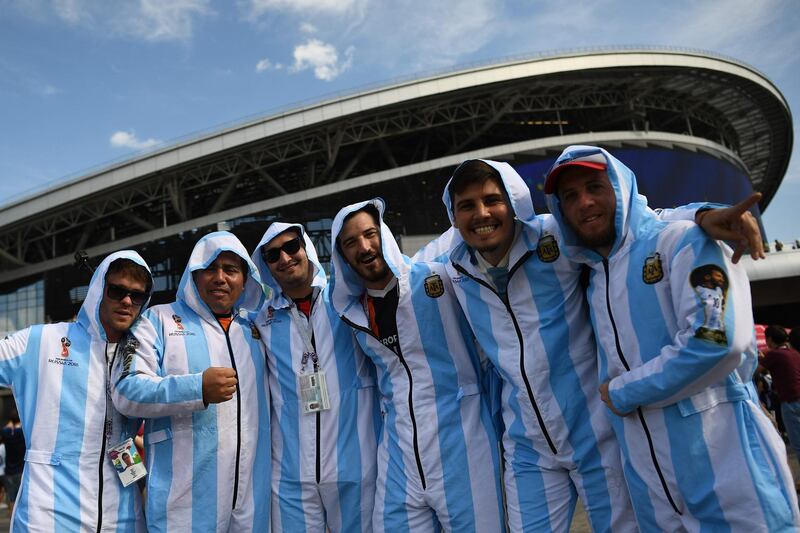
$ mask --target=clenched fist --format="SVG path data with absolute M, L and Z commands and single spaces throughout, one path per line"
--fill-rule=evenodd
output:
M 202 382 L 203 400 L 206 405 L 213 403 L 220 403 L 231 399 L 236 391 L 237 380 L 236 373 L 232 368 L 222 367 L 210 367 L 203 372 Z

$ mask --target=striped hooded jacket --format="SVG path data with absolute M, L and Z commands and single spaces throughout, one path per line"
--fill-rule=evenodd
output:
M 646 199 L 638 194 L 634 173 L 603 149 L 587 146 L 568 146 L 556 163 L 601 153 L 608 163 L 607 173 L 616 198 L 615 224 L 616 238 L 607 259 L 582 244 L 563 216 L 557 194 L 547 195 L 547 201 L 563 233 L 566 254 L 591 268 L 588 296 L 592 322 L 598 340 L 600 381 L 610 381 L 610 397 L 616 409 L 627 416 L 613 417 L 614 427 L 625 457 L 625 473 L 641 527 L 671 530 L 795 531 L 798 525 L 797 499 L 786 462 L 784 445 L 761 411 L 751 378 L 756 363 L 749 283 L 742 266 L 731 264 L 731 249 L 710 239 L 694 223 L 658 221 L 647 207 Z
M 11 525 L 14 532 L 93 531 L 134 532 L 145 530 L 139 489 L 135 484 L 123 487 L 107 454 L 107 449 L 136 434 L 138 422 L 123 417 L 114 409 L 108 396 L 109 364 L 106 357 L 108 342 L 99 318 L 99 308 L 105 289 L 105 276 L 111 263 L 119 259 L 128 259 L 150 271 L 143 259 L 133 251 L 121 251 L 110 255 L 99 265 L 91 280 L 87 294 L 75 322 L 31 326 L 0 341 L 0 384 L 11 388 L 17 404 L 26 441 L 25 467 Z M 106 420 L 110 422 L 111 432 L 106 434 Z
M 205 236 L 195 245 L 179 285 L 176 303 L 153 306 L 145 312 L 126 340 L 127 355 L 115 368 L 113 402 L 122 413 L 146 418 L 145 439 L 148 475 L 147 492 L 147 523 L 149 531 L 266 531 L 269 524 L 270 447 L 269 442 L 269 397 L 264 350 L 254 325 L 247 317 L 248 310 L 257 309 L 264 297 L 258 273 L 239 239 L 227 232 L 215 232 Z M 241 257 L 248 267 L 244 292 L 234 306 L 232 321 L 226 333 L 207 305 L 201 300 L 192 276 L 193 271 L 207 268 L 222 251 L 230 251 Z M 204 406 L 202 392 L 202 372 L 211 366 L 234 368 L 239 383 L 232 401 Z
M 267 352 L 272 414 L 273 491 L 281 494 L 281 501 L 292 501 L 296 506 L 302 498 L 300 483 L 339 485 L 338 511 L 330 508 L 328 520 L 341 515 L 343 523 L 360 530 L 370 530 L 375 478 L 376 442 L 380 429 L 380 419 L 376 395 L 374 366 L 364 355 L 354 338 L 351 328 L 341 321 L 331 305 L 327 279 L 314 247 L 301 225 L 276 222 L 271 224 L 251 257 L 271 295 L 254 319 Z M 304 240 L 307 257 L 314 270 L 312 285 L 314 299 L 309 322 L 297 309 L 294 303 L 285 296 L 261 255 L 261 248 L 278 235 L 290 229 L 296 230 Z M 307 341 L 318 356 L 319 368 L 325 373 L 331 409 L 309 414 L 303 414 L 298 379 L 304 353 L 308 352 Z M 276 507 L 274 511 L 283 516 L 273 516 L 273 522 L 279 522 L 284 530 L 306 530 L 301 524 L 288 522 L 294 515 L 290 510 Z M 312 373 L 313 361 L 307 360 L 306 371 Z
M 392 233 L 381 219 L 380 228 L 382 249 L 385 261 L 397 279 L 399 295 L 396 319 L 401 355 L 383 345 L 371 331 L 365 309 L 365 285 L 336 248 L 337 239 L 347 215 L 364 207 L 368 201 L 344 207 L 335 217 L 332 228 L 331 297 L 334 309 L 354 331 L 359 344 L 375 364 L 385 416 L 378 458 L 378 484 L 385 480 L 386 487 L 379 487 L 375 505 L 375 529 L 391 531 L 402 526 L 383 513 L 384 500 L 406 500 L 407 494 L 430 493 L 429 506 L 436 508 L 441 520 L 445 509 L 468 530 L 502 531 L 503 514 L 499 475 L 499 458 L 496 431 L 485 392 L 485 362 L 479 355 L 471 332 L 456 299 L 442 264 L 414 262 L 402 254 Z M 380 199 L 369 200 L 383 217 L 384 202 Z

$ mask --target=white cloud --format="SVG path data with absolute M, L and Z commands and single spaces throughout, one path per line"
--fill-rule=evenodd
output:
M 313 34 L 317 32 L 317 27 L 312 24 L 308 22 L 302 22 L 299 27 L 299 31 L 302 33 L 311 34 Z
M 322 12 L 330 14 L 341 14 L 349 11 L 356 6 L 358 0 L 248 0 L 246 4 L 251 16 L 258 18 L 268 12 L 276 12 L 281 11 L 285 12 L 308 13 L 318 13 Z
M 53 86 L 48 84 L 49 85 L 46 85 L 42 88 L 41 93 L 45 96 L 51 96 L 59 93 L 60 92 L 57 88 Z
M 350 47 L 346 50 L 344 60 L 340 63 L 337 49 L 332 45 L 316 39 L 310 39 L 306 43 L 296 46 L 293 53 L 294 62 L 290 69 L 293 73 L 313 68 L 315 77 L 325 81 L 330 81 L 337 77 L 351 66 L 354 48 Z
M 88 28 L 99 33 L 108 33 L 133 37 L 151 41 L 180 41 L 189 39 L 192 35 L 196 20 L 213 14 L 209 0 L 138 0 L 134 1 L 124 0 L 53 0 L 53 9 L 57 17 L 73 26 Z
M 262 72 L 269 69 L 272 66 L 270 61 L 268 58 L 264 58 L 260 60 L 259 60 L 255 68 L 256 72 Z
M 130 148 L 136 150 L 144 150 L 160 144 L 161 141 L 151 138 L 144 140 L 140 140 L 133 131 L 121 131 L 121 130 L 112 134 L 110 138 L 110 143 L 112 147 L 125 148 Z

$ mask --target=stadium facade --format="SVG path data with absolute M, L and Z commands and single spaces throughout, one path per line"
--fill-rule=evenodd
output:
M 85 249 L 95 264 L 106 254 L 120 248 L 135 248 L 150 262 L 156 277 L 155 303 L 171 300 L 191 247 L 202 234 L 221 228 L 230 229 L 252 248 L 271 220 L 280 219 L 306 223 L 323 259 L 329 254 L 328 230 L 332 216 L 344 204 L 376 195 L 388 201 L 387 223 L 410 244 L 413 236 L 438 234 L 449 225 L 440 199 L 445 180 L 460 161 L 477 157 L 504 160 L 514 165 L 531 188 L 537 211 L 546 211 L 541 191 L 544 172 L 564 146 L 577 143 L 602 145 L 634 168 L 652 207 L 665 207 L 701 200 L 735 203 L 756 190 L 764 193 L 756 215 L 768 207 L 787 169 L 793 142 L 791 113 L 783 95 L 762 73 L 734 59 L 693 50 L 624 48 L 519 58 L 398 82 L 281 111 L 168 146 L 79 177 L 0 207 L 0 330 L 12 331 L 35 321 L 71 319 L 83 298 L 89 275 L 73 265 L 75 251 Z M 786 303 L 777 298 L 765 312 L 779 312 Z

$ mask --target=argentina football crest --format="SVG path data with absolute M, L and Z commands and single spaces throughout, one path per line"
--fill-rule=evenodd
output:
M 546 234 L 539 239 L 537 246 L 537 254 L 540 261 L 547 263 L 554 262 L 560 255 L 558 243 L 552 235 Z
M 662 280 L 664 275 L 660 255 L 657 251 L 646 258 L 642 270 L 642 279 L 647 284 L 654 284 Z
M 424 287 L 426 295 L 432 298 L 438 298 L 444 294 L 444 285 L 441 277 L 437 274 L 425 278 Z

